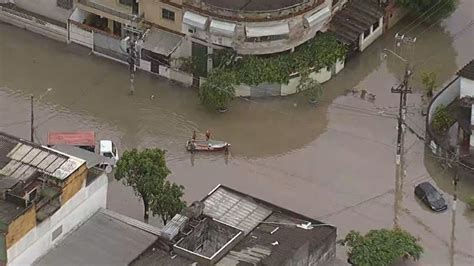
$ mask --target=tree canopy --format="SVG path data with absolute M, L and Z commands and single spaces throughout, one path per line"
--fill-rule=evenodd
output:
M 379 266 L 390 265 L 400 258 L 410 258 L 416 260 L 418 260 L 423 252 L 423 248 L 418 244 L 418 240 L 409 233 L 400 229 L 394 229 L 390 230 L 386 229 L 382 229 L 378 230 L 371 230 L 365 236 L 356 231 L 350 231 L 343 240 L 339 241 L 340 244 L 349 247 L 348 255 L 350 264 L 361 266 Z
M 421 15 L 424 14 L 423 19 L 424 17 L 425 21 L 432 22 L 440 19 L 445 17 L 451 13 L 455 8 L 455 4 L 456 4 L 455 0 L 398 0 L 399 3 L 410 11 L 417 15 Z
M 182 210 L 185 206 L 185 202 L 181 200 L 183 194 L 183 187 L 170 182 L 165 178 L 172 172 L 166 167 L 165 155 L 165 151 L 156 148 L 139 151 L 136 149 L 125 151 L 120 160 L 118 161 L 115 176 L 116 180 L 122 180 L 123 184 L 132 187 L 136 195 L 142 198 L 144 205 L 144 219 L 147 220 L 149 216 L 149 210 L 151 207 L 153 214 L 160 215 L 164 223 L 171 217 Z

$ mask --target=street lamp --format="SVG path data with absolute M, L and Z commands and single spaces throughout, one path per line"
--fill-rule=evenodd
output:
M 30 112 L 31 110 L 30 119 L 30 141 L 33 142 L 34 142 L 34 95 L 30 95 Z M 37 101 L 39 102 L 40 100 L 50 92 L 54 89 L 52 88 L 47 88 L 45 92 L 41 95 L 39 96 Z

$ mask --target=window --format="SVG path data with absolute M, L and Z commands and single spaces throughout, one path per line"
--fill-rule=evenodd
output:
M 378 21 L 374 23 L 373 26 L 373 31 L 375 31 L 379 26 L 379 21 Z
M 72 8 L 73 6 L 73 0 L 57 0 L 56 3 L 57 1 L 57 6 L 68 10 Z
M 131 6 L 133 1 L 134 0 L 119 0 L 119 3 L 122 4 L 129 6 Z
M 175 20 L 175 14 L 174 12 L 167 9 L 164 9 L 163 7 L 162 12 L 162 18 L 173 21 Z
M 370 34 L 370 28 L 368 29 L 365 31 L 364 31 L 363 35 L 363 39 L 366 39 Z
M 60 226 L 52 232 L 52 241 L 54 241 L 57 237 L 61 235 L 62 233 L 63 228 L 62 225 Z
M 250 37 L 246 38 L 246 41 L 249 42 L 266 42 L 280 40 L 289 38 L 288 37 L 288 35 L 284 34 L 280 35 L 263 36 L 257 37 Z

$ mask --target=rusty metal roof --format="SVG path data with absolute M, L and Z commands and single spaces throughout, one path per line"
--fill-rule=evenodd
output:
M 48 132 L 48 145 L 58 145 L 62 144 L 80 146 L 95 146 L 96 144 L 95 132 Z

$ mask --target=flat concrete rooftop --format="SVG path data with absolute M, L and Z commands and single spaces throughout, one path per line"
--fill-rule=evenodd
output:
M 36 261 L 34 265 L 50 266 L 97 265 L 127 265 L 133 261 L 136 257 L 153 244 L 158 238 L 156 235 L 125 222 L 128 218 L 118 219 L 122 215 L 112 214 L 108 214 L 113 212 L 106 210 L 100 210 L 76 230 L 60 242 L 58 246 Z M 133 221 L 133 224 L 140 225 L 140 221 Z
M 252 11 L 261 11 L 281 9 L 293 6 L 302 3 L 307 2 L 307 0 L 272 0 L 268 1 L 260 0 L 201 0 L 206 4 L 214 6 L 233 10 Z

